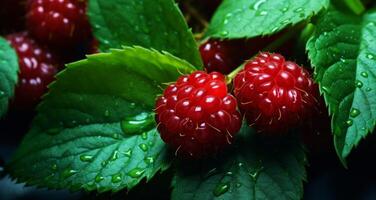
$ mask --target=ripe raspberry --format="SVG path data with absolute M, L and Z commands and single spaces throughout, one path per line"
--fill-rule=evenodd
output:
M 228 41 L 212 40 L 208 40 L 208 41 L 201 45 L 199 51 L 200 49 L 201 56 L 203 60 L 206 71 L 210 72 L 217 71 L 222 72 L 220 73 L 226 74 L 230 73 L 237 65 L 240 62 L 236 62 L 235 58 L 232 56 L 232 52 L 231 43 Z
M 34 37 L 41 41 L 54 46 L 63 47 L 68 47 L 75 46 L 86 40 L 90 35 L 90 26 L 86 14 L 86 0 L 29 0 L 27 19 L 27 24 L 30 31 Z
M 242 120 L 240 114 L 237 110 L 237 104 L 235 99 L 232 95 L 228 94 L 224 76 L 216 71 L 209 74 L 199 71 L 190 75 L 180 77 L 177 82 L 168 86 L 163 95 L 156 101 L 156 120 L 158 124 L 158 129 L 163 140 L 174 148 L 176 152 L 184 156 L 196 158 L 201 158 L 215 153 L 222 148 L 233 141 L 235 135 L 240 129 Z
M 8 35 L 6 38 L 9 42 L 15 49 L 18 55 L 20 71 L 19 76 L 19 82 L 16 88 L 15 93 L 15 98 L 13 103 L 16 110 L 32 110 L 39 101 L 41 96 L 45 93 L 47 89 L 47 85 L 54 80 L 54 76 L 58 70 L 58 62 L 55 56 L 47 49 L 37 44 L 34 40 L 29 37 L 28 33 L 25 32 Z
M 234 80 L 234 93 L 238 100 L 240 110 L 244 113 L 250 125 L 255 125 L 259 131 L 271 133 L 281 132 L 285 132 L 290 128 L 298 124 L 308 117 L 316 104 L 317 88 L 306 70 L 294 63 L 289 61 L 285 61 L 284 57 L 278 54 L 260 53 L 257 57 L 247 63 L 244 69 L 238 73 Z

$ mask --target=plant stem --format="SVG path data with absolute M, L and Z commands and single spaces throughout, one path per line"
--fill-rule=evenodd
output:
M 365 10 L 365 8 L 362 2 L 360 1 L 362 0 L 344 0 L 346 5 L 356 14 L 358 15 L 362 14 Z
M 205 18 L 205 17 L 200 14 L 200 12 L 198 12 L 196 8 L 195 8 L 188 2 L 184 2 L 184 4 L 183 4 L 185 8 L 186 8 L 188 13 L 198 21 L 202 26 L 206 28 L 206 26 L 207 28 L 209 24 L 208 22 Z

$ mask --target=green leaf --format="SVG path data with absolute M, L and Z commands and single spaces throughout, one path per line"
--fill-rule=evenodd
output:
M 358 16 L 351 14 L 347 14 L 331 8 L 329 12 L 324 15 L 318 20 L 316 31 L 307 44 L 307 48 L 312 65 L 315 68 L 316 78 L 320 85 L 321 91 L 324 95 L 326 102 L 329 107 L 329 111 L 332 116 L 332 129 L 334 136 L 336 149 L 339 157 L 345 165 L 345 159 L 356 145 L 374 129 L 376 121 L 376 48 L 375 44 L 376 34 L 376 11 L 372 11 L 362 16 Z
M 172 199 L 186 200 L 193 199 L 199 200 L 222 199 L 222 200 L 243 199 L 255 200 L 260 199 L 270 200 L 274 199 L 289 200 L 301 200 L 303 193 L 303 181 L 306 177 L 305 168 L 306 160 L 304 151 L 301 145 L 294 139 L 273 140 L 270 138 L 262 138 L 255 135 L 251 135 L 248 127 L 243 127 L 238 140 L 237 147 L 226 155 L 222 155 L 217 159 L 209 161 L 203 161 L 200 163 L 184 163 L 178 169 L 173 182 L 173 188 Z
M 212 19 L 206 35 L 209 37 L 220 38 L 228 38 L 232 39 L 237 38 L 249 38 L 266 35 L 271 35 L 281 30 L 290 25 L 293 25 L 303 21 L 318 13 L 319 11 L 328 6 L 329 0 L 278 0 L 273 1 L 261 0 L 224 0 L 224 1 L 214 15 Z
M 88 13 L 93 29 L 95 37 L 100 41 L 100 50 L 107 51 L 111 48 L 120 48 L 125 45 L 126 46 L 138 45 L 147 48 L 153 48 L 162 51 L 167 51 L 176 56 L 184 59 L 188 61 L 198 68 L 202 69 L 202 64 L 198 49 L 192 33 L 188 27 L 183 16 L 178 7 L 173 0 L 110 0 L 91 0 L 89 3 Z
M 18 63 L 18 59 L 17 55 L 15 51 L 9 44 L 6 40 L 0 37 L 0 118 L 5 115 L 8 109 L 8 105 L 9 99 L 13 97 L 14 94 L 14 90 L 18 80 L 18 70 L 19 68 Z
M 188 73 L 194 70 L 193 66 L 167 53 L 161 53 L 139 47 L 131 48 L 127 47 L 123 50 L 113 50 L 109 53 L 96 54 L 85 60 L 68 65 L 67 69 L 57 76 L 57 81 L 50 86 L 50 91 L 38 109 L 39 113 L 33 123 L 31 131 L 27 134 L 8 167 L 12 175 L 19 181 L 38 186 L 52 188 L 68 188 L 72 190 L 77 190 L 83 188 L 87 190 L 116 191 L 126 188 L 131 189 L 144 178 L 150 179 L 157 172 L 168 168 L 171 161 L 166 146 L 160 138 L 156 130 L 153 113 L 155 97 L 162 92 L 162 84 L 176 80 L 181 73 Z

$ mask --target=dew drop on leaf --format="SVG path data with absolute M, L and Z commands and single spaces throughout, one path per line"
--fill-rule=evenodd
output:
M 126 118 L 120 123 L 123 133 L 127 135 L 131 135 L 138 134 L 147 130 L 151 128 L 155 123 L 153 114 L 147 113 L 142 113 L 136 116 Z
M 242 167 L 244 164 L 245 163 L 239 162 L 238 165 L 240 167 Z
M 239 188 L 241 187 L 241 183 L 236 183 L 236 187 Z
M 366 90 L 368 92 L 372 91 L 373 90 L 369 87 L 367 87 Z
M 147 132 L 143 132 L 145 133 L 142 133 L 141 137 L 143 140 L 147 140 L 148 137 Z
M 348 127 L 349 125 L 349 127 L 353 125 L 353 120 L 351 119 L 347 119 L 349 120 L 345 120 L 347 121 L 345 122 Z
M 62 172 L 61 177 L 62 179 L 66 179 L 72 176 L 77 173 L 77 171 L 72 169 L 66 169 Z
M 217 185 L 213 191 L 214 196 L 218 197 L 224 194 L 228 191 L 230 187 L 229 183 L 221 183 Z
M 105 110 L 104 115 L 105 117 L 109 117 L 110 115 L 110 111 L 109 110 Z
M 150 164 L 149 165 L 154 163 L 154 158 L 152 157 L 146 157 L 144 160 L 146 164 Z
M 80 158 L 81 161 L 84 162 L 92 162 L 94 157 L 90 155 L 81 155 Z
M 5 96 L 5 92 L 0 90 L 0 98 L 4 96 Z
M 142 151 L 146 152 L 148 150 L 148 146 L 145 144 L 143 143 L 139 145 L 139 147 Z
M 376 59 L 376 56 L 372 54 L 367 54 L 367 58 L 370 59 Z
M 368 76 L 368 73 L 366 72 L 361 72 L 361 74 L 360 75 L 365 78 L 369 77 Z
M 256 14 L 256 16 L 265 16 L 269 13 L 266 11 L 257 11 Z
M 131 157 L 132 153 L 132 150 L 130 149 L 126 151 L 125 150 L 124 155 L 126 155 L 127 157 Z
M 355 86 L 358 88 L 362 88 L 363 87 L 363 83 L 361 81 L 357 80 L 356 79 Z
M 104 177 L 99 175 L 99 173 L 95 178 L 95 182 L 99 183 L 100 182 L 105 179 L 104 178 Z
M 301 6 L 299 9 L 298 7 L 295 11 L 294 9 L 294 12 L 299 13 L 303 12 L 304 10 Z
M 258 1 L 254 4 L 252 8 L 255 10 L 258 10 L 261 6 L 263 4 L 267 1 L 265 0 L 260 0 Z
M 286 13 L 288 11 L 288 7 L 285 7 L 280 10 L 284 13 Z
M 223 31 L 219 34 L 221 34 L 221 36 L 226 36 L 230 33 L 227 31 Z
M 52 170 L 55 171 L 56 171 L 58 166 L 56 165 L 58 164 L 53 164 L 51 167 Z
M 225 173 L 227 174 L 225 175 L 229 175 L 229 176 L 233 175 L 233 172 L 229 171 Z
M 350 112 L 350 116 L 354 118 L 360 115 L 360 113 L 361 113 L 359 109 L 353 108 L 352 108 Z
M 122 181 L 122 174 L 120 173 L 116 173 L 118 174 L 114 174 L 111 179 L 111 182 L 114 183 L 118 183 Z
M 135 168 L 131 170 L 128 174 L 129 176 L 133 178 L 137 178 L 141 177 L 144 172 L 145 171 L 139 168 Z
M 110 161 L 114 161 L 118 159 L 119 155 L 119 151 L 115 150 L 112 154 L 110 158 Z

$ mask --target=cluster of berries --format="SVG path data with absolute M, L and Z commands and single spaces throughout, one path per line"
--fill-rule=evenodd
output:
M 317 99 L 319 96 L 317 87 L 306 70 L 293 62 L 287 61 L 280 54 L 260 53 L 254 58 L 246 62 L 244 68 L 236 74 L 232 81 L 227 79 L 221 74 L 228 72 L 228 68 L 213 68 L 217 70 L 222 70 L 222 73 L 198 71 L 181 77 L 174 83 L 168 86 L 156 102 L 156 120 L 162 139 L 180 154 L 185 157 L 202 158 L 214 154 L 233 142 L 235 136 L 240 129 L 244 117 L 249 125 L 254 127 L 257 131 L 267 135 L 273 135 L 285 133 L 290 129 L 299 125 L 314 113 L 318 105 Z M 207 69 L 213 72 L 212 67 L 227 66 L 226 59 L 216 59 L 222 56 L 225 48 L 213 48 L 212 51 L 206 51 L 205 43 L 201 50 L 203 58 L 210 57 L 209 62 L 205 62 Z M 226 84 L 232 84 L 233 90 L 229 90 Z
M 8 30 L 2 30 L 8 34 L 5 37 L 16 51 L 19 59 L 19 82 L 16 88 L 15 96 L 12 102 L 12 108 L 16 110 L 31 111 L 40 100 L 41 96 L 46 92 L 48 84 L 52 82 L 57 72 L 63 68 L 63 63 L 73 61 L 70 57 L 77 56 L 72 54 L 75 50 L 87 45 L 92 38 L 90 25 L 86 16 L 86 0 L 2 0 L 0 3 L 1 11 L 0 9 L 1 20 L 10 21 L 9 18 L 15 19 L 14 25 L 8 24 L 1 22 L 4 26 L 0 27 Z M 84 47 L 82 54 L 89 53 Z

